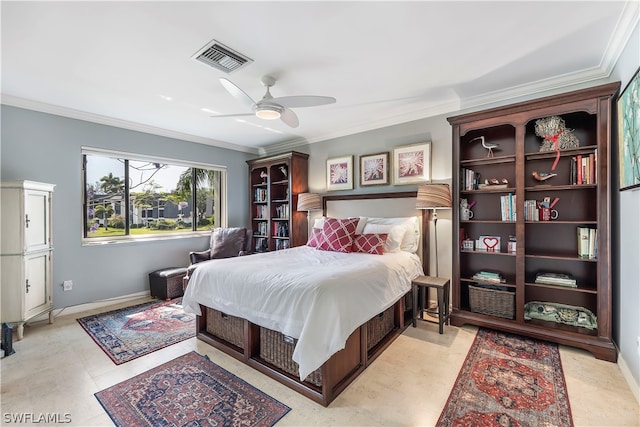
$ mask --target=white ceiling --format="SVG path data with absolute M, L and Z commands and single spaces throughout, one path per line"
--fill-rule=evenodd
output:
M 402 2 L 245 1 L 228 2 L 2 2 L 2 103 L 251 152 L 266 147 L 309 143 L 435 115 L 466 109 L 608 77 L 638 18 L 638 2 L 593 1 L 543 2 L 424 1 Z M 279 79 L 271 91 L 273 96 L 316 95 L 337 97 L 336 104 L 295 109 L 301 124 L 295 130 L 278 121 L 265 121 L 255 117 L 213 118 L 208 110 L 224 114 L 246 112 L 242 104 L 225 91 L 217 79 L 227 77 L 256 101 L 265 93 L 259 77 L 268 74 Z M 254 59 L 250 65 L 228 75 L 192 59 L 193 54 L 213 39 Z

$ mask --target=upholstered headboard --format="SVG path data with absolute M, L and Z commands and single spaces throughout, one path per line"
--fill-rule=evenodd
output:
M 424 271 L 428 271 L 424 255 L 428 246 L 428 238 L 426 234 L 422 232 L 425 228 L 425 223 L 428 219 L 428 213 L 424 210 L 416 209 L 416 201 L 417 191 L 409 192 L 378 193 L 368 194 L 344 195 L 325 195 L 323 198 L 323 214 L 330 217 L 343 218 L 356 216 L 373 217 L 405 217 L 414 216 L 418 217 L 421 231 L 421 243 L 417 253 L 422 260 L 423 267 Z

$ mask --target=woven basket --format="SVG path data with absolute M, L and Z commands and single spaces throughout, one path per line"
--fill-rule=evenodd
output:
M 394 317 L 394 306 L 391 307 L 368 321 L 367 324 L 367 351 L 368 351 L 380 342 L 387 334 L 393 330 L 395 326 Z
M 299 377 L 299 365 L 291 359 L 297 340 L 286 336 L 281 333 L 266 328 L 260 327 L 260 357 L 267 362 L 296 377 Z M 305 378 L 305 382 L 308 382 L 320 387 L 322 386 L 322 378 L 320 368 L 310 374 Z
M 244 319 L 228 315 L 217 310 L 207 307 L 207 320 L 206 331 L 217 337 L 234 345 L 244 350 Z
M 513 292 L 488 289 L 469 285 L 469 298 L 470 310 L 473 312 L 511 319 L 515 319 L 515 293 Z

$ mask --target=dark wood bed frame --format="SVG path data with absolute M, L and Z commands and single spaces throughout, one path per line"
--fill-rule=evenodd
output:
M 410 292 L 394 304 L 394 328 L 368 351 L 367 325 L 366 323 L 355 330 L 348 338 L 344 349 L 337 352 L 321 366 L 322 386 L 317 386 L 308 382 L 301 382 L 298 378 L 260 358 L 260 326 L 243 319 L 243 348 L 238 347 L 212 334 L 207 331 L 207 308 L 201 305 L 202 316 L 197 316 L 197 338 L 252 367 L 318 403 L 327 406 L 395 340 L 411 322 L 411 304 L 405 303 Z M 416 197 L 416 192 L 408 192 L 383 193 L 341 196 L 325 196 L 323 201 L 325 214 L 327 212 L 327 201 L 365 199 L 380 199 Z M 422 218 L 422 253 L 427 254 L 428 233 L 424 232 L 427 219 L 424 212 Z M 423 268 L 426 263 L 423 258 Z

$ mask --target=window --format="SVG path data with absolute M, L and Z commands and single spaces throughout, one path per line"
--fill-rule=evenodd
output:
M 226 169 L 218 166 L 201 164 L 191 164 L 179 161 L 85 148 L 82 150 L 84 189 L 84 241 L 123 240 L 150 237 L 165 237 L 208 230 L 226 225 L 226 212 L 224 195 L 226 191 Z

